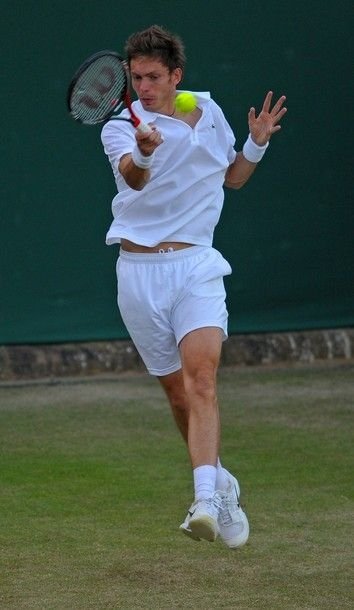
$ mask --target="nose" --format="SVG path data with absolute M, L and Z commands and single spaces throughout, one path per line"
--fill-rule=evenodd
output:
M 142 78 L 139 84 L 139 87 L 140 91 L 145 93 L 149 91 L 149 89 L 150 83 L 148 78 Z

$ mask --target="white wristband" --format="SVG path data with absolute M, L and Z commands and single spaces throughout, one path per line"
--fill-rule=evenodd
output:
M 262 146 L 257 145 L 252 139 L 250 133 L 243 147 L 243 154 L 246 159 L 250 162 L 254 163 L 258 163 L 262 158 L 266 150 L 269 145 L 269 142 Z
M 152 165 L 154 157 L 154 153 L 148 156 L 144 156 L 139 149 L 137 145 L 133 148 L 132 153 L 132 159 L 134 163 L 138 168 L 145 169 L 149 169 Z

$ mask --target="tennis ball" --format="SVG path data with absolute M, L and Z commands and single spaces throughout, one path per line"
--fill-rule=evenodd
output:
M 193 93 L 189 92 L 182 92 L 177 95 L 175 99 L 175 106 L 176 110 L 180 112 L 187 113 L 192 112 L 196 108 L 197 104 L 197 100 Z

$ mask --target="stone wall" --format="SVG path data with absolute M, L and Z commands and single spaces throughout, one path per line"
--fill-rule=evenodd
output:
M 96 342 L 47 345 L 16 345 L 0 347 L 0 380 L 4 381 L 46 378 L 71 377 L 145 370 L 138 354 L 131 341 L 113 341 L 109 342 Z M 324 330 L 303 332 L 269 333 L 254 335 L 233 335 L 224 343 L 221 364 L 227 366 L 255 365 L 287 363 L 309 363 L 317 361 L 350 360 L 354 358 L 354 328 L 346 329 Z

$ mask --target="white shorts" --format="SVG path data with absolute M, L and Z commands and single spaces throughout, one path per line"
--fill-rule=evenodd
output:
M 132 253 L 121 250 L 117 264 L 118 292 L 118 304 L 122 318 L 131 337 L 150 374 L 160 377 L 181 369 L 181 363 L 178 346 L 185 335 L 194 330 L 205 327 L 221 327 L 226 340 L 228 315 L 225 302 L 226 294 L 222 277 L 232 272 L 230 265 L 215 248 L 200 246 L 194 246 L 177 251 L 147 254 L 143 253 Z

